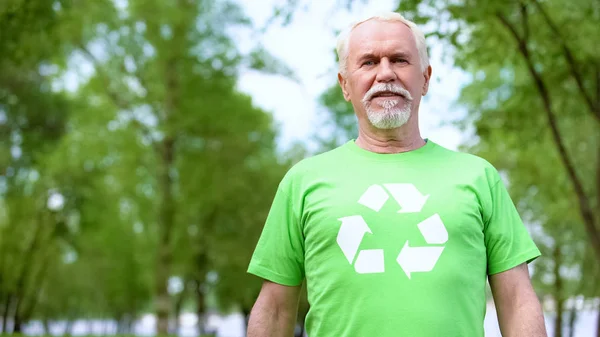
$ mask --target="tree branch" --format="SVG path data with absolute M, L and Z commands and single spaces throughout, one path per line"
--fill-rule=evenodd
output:
M 520 4 L 521 8 L 521 12 L 523 27 L 523 34 L 524 32 L 523 38 L 526 42 L 529 38 L 529 28 L 528 19 L 527 6 L 524 2 Z
M 514 26 L 498 11 L 496 15 L 500 21 L 511 33 L 517 42 L 519 51 L 523 56 L 529 71 L 541 96 L 553 138 L 558 149 L 561 160 L 567 171 L 578 199 L 580 212 L 585 226 L 598 259 L 600 259 L 600 231 L 596 224 L 596 219 L 591 207 L 589 199 L 586 194 L 580 179 L 578 177 L 573 163 L 568 154 L 559 129 L 555 114 L 552 109 L 551 99 L 547 87 L 538 71 L 535 68 L 531 56 L 527 47 L 527 41 L 520 37 Z
M 79 43 L 78 47 L 93 64 L 96 71 L 101 78 L 104 83 L 104 86 L 106 93 L 116 107 L 123 110 L 130 110 L 131 108 L 129 104 L 116 92 L 110 88 L 110 78 L 103 69 L 101 62 L 82 44 L 84 43 Z M 156 144 L 152 135 L 151 130 L 146 127 L 143 123 L 139 122 L 134 125 L 141 130 L 143 136 L 151 140 L 152 146 L 156 152 L 156 153 L 160 153 L 160 149 Z
M 110 89 L 110 82 L 109 78 L 103 69 L 101 64 L 99 60 L 81 43 L 79 43 L 79 49 L 83 52 L 90 62 L 92 62 L 96 71 L 101 77 L 101 78 L 104 83 L 104 87 L 108 96 L 118 108 L 125 110 L 129 110 L 129 106 L 117 93 Z
M 588 94 L 587 90 L 585 89 L 582 77 L 577 68 L 577 63 L 573 55 L 564 38 L 557 27 L 543 7 L 537 0 L 532 0 L 548 25 L 557 38 L 562 48 L 565 57 L 569 65 L 570 71 L 576 82 L 578 87 L 586 102 L 591 112 L 600 123 L 600 107 L 593 101 L 592 96 Z

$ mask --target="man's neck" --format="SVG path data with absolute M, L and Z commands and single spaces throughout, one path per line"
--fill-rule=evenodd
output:
M 425 140 L 421 138 L 421 136 L 418 128 L 407 124 L 402 127 L 397 129 L 384 130 L 369 128 L 359 128 L 359 134 L 355 144 L 360 147 L 371 152 L 388 154 L 406 152 L 418 149 L 426 144 Z

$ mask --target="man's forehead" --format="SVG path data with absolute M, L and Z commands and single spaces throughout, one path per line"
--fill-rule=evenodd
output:
M 403 23 L 398 21 L 389 21 L 369 20 L 355 27 L 350 36 L 348 48 L 351 51 L 363 53 L 368 52 L 372 53 L 379 49 L 384 48 L 403 49 L 395 51 L 402 51 L 408 53 L 412 48 L 416 48 L 416 42 L 412 33 L 409 27 Z

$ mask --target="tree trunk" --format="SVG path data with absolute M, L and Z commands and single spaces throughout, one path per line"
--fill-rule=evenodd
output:
M 72 336 L 73 328 L 75 321 L 74 319 L 67 319 L 64 332 L 63 334 L 65 337 L 69 337 Z
M 128 323 L 129 323 L 127 329 L 128 329 L 127 332 L 128 335 L 134 335 L 136 334 L 134 330 L 135 328 L 135 323 L 137 318 L 137 314 L 136 312 L 132 312 L 130 316 L 130 319 Z
M 2 320 L 3 321 L 2 334 L 4 334 L 8 333 L 8 321 L 12 302 L 13 294 L 11 293 L 10 292 L 7 296 L 5 304 L 4 309 Z
M 121 315 L 120 319 L 118 321 L 118 333 L 121 335 L 126 335 L 131 334 L 131 325 L 134 316 L 126 313 Z
M 35 223 L 35 231 L 32 240 L 23 257 L 23 267 L 16 282 L 16 292 L 15 294 L 17 298 L 14 313 L 14 320 L 13 333 L 21 333 L 23 320 L 23 310 L 22 308 L 23 304 L 26 300 L 26 291 L 27 293 L 26 285 L 35 264 L 34 257 L 35 252 L 39 251 L 40 242 L 42 234 L 42 230 L 44 229 L 43 223 L 42 214 L 38 213 L 37 220 Z
M 156 277 L 156 294 L 157 334 L 163 335 L 168 333 L 170 302 L 167 283 L 169 278 L 172 259 L 171 244 L 171 235 L 174 224 L 174 217 L 175 213 L 173 195 L 173 180 L 171 175 L 174 168 L 175 144 L 175 139 L 168 127 L 170 124 L 171 119 L 177 108 L 177 100 L 178 86 L 176 66 L 177 59 L 173 57 L 167 60 L 165 70 L 166 87 L 165 90 L 166 94 L 164 108 L 164 122 L 167 126 L 167 134 L 162 142 L 160 149 L 160 165 L 158 181 L 160 186 L 161 200 L 159 220 L 158 263 Z
M 121 316 L 116 316 L 115 319 L 117 326 L 117 333 L 118 335 L 122 335 L 125 333 L 124 329 L 125 323 L 125 319 L 124 315 L 119 315 Z
M 206 246 L 205 237 L 202 235 L 194 241 L 189 243 L 194 247 L 193 252 L 192 266 L 190 268 L 191 272 L 190 279 L 194 287 L 194 293 L 196 297 L 196 312 L 198 320 L 198 332 L 200 336 L 208 333 L 206 326 L 206 300 L 204 288 L 207 265 L 207 256 L 205 253 Z M 205 223 L 212 224 L 217 214 L 216 210 L 209 213 L 207 218 L 203 218 L 207 215 L 201 215 L 199 223 Z
M 561 260 L 561 251 L 560 242 L 555 242 L 555 245 L 553 253 L 554 263 L 554 272 L 555 282 L 554 295 L 556 306 L 556 315 L 554 329 L 554 337 L 563 337 L 563 320 L 564 302 L 563 291 L 562 278 L 560 274 Z
M 569 337 L 575 337 L 575 325 L 577 318 L 577 308 L 574 306 L 570 309 L 569 314 Z
M 156 330 L 158 335 L 168 335 L 169 315 L 171 304 L 171 300 L 168 291 L 168 282 L 172 260 L 171 243 L 171 234 L 174 223 L 174 204 L 172 192 L 172 183 L 171 170 L 173 166 L 174 156 L 174 143 L 173 138 L 168 137 L 164 140 L 161 158 L 161 167 L 159 180 L 161 193 L 162 195 L 160 209 L 159 235 L 158 250 L 158 257 L 156 273 L 156 288 L 155 292 L 156 300 L 156 307 L 157 325 Z
M 251 311 L 252 310 L 244 306 L 242 309 L 242 312 L 244 316 L 244 331 L 246 335 L 249 322 Z
M 180 318 L 184 301 L 186 297 L 188 285 L 188 282 L 184 280 L 184 287 L 181 292 L 177 297 L 175 304 L 174 315 L 174 320 L 173 333 L 177 336 L 180 328 Z
M 157 320 L 157 335 L 163 335 L 168 333 L 169 313 L 171 307 L 167 284 L 170 274 L 172 259 L 171 235 L 175 224 L 175 205 L 173 193 L 174 184 L 172 175 L 175 168 L 175 154 L 176 134 L 172 120 L 180 108 L 179 98 L 180 96 L 177 64 L 183 57 L 183 50 L 176 47 L 178 42 L 187 37 L 190 21 L 179 21 L 173 28 L 173 46 L 164 64 L 164 90 L 165 94 L 164 99 L 163 124 L 165 132 L 164 137 L 159 147 L 159 171 L 158 176 L 159 190 L 161 194 L 161 202 L 159 212 L 158 265 L 156 273 L 156 290 L 155 294 L 157 302 L 156 310 Z M 180 10 L 186 11 L 193 2 L 180 0 L 177 3 Z
M 25 302 L 22 305 L 22 310 L 16 312 L 15 319 L 15 333 L 18 331 L 20 332 L 22 323 L 27 322 L 30 320 L 38 300 L 39 293 L 37 292 L 28 297 L 28 301 L 23 300 L 20 302 Z M 17 321 L 19 325 L 19 331 L 17 328 Z
M 196 302 L 196 311 L 198 322 L 198 332 L 200 336 L 206 334 L 206 313 L 205 296 L 204 292 L 202 288 L 203 281 L 198 279 L 195 280 Z
M 20 310 L 23 301 L 23 297 L 17 297 L 16 302 L 14 313 L 13 330 L 13 334 L 21 334 L 22 332 L 22 321 L 21 308 Z
M 41 321 L 42 321 L 42 335 L 44 335 L 48 336 L 52 335 L 50 329 L 50 322 L 48 318 L 47 317 L 43 317 Z
M 20 317 L 21 322 L 26 322 L 30 320 L 39 301 L 42 291 L 40 290 L 44 287 L 44 283 L 46 272 L 51 263 L 50 264 L 49 257 L 50 256 L 47 252 L 42 262 L 42 266 L 39 271 L 34 277 L 33 285 L 30 288 L 35 289 L 30 296 L 27 297 L 28 301 L 24 302 L 23 308 L 17 316 Z
M 4 291 L 3 293 L 0 289 L 0 315 L 4 316 L 4 296 Z M 4 320 L 0 319 L 2 326 L 0 329 L 0 333 L 4 331 L 4 326 L 6 325 Z M 1 288 L 1 284 L 0 282 L 0 286 Z

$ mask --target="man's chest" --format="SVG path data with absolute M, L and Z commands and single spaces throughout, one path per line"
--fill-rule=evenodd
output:
M 373 274 L 394 273 L 407 278 L 428 273 L 454 273 L 468 262 L 481 270 L 485 270 L 485 251 L 482 212 L 477 193 L 469 184 L 431 179 L 421 179 L 417 181 L 385 180 L 375 178 L 370 181 L 333 182 L 316 186 L 305 196 L 302 218 L 305 240 L 305 263 L 308 276 L 311 272 L 320 273 L 324 268 L 339 270 L 345 276 Z

